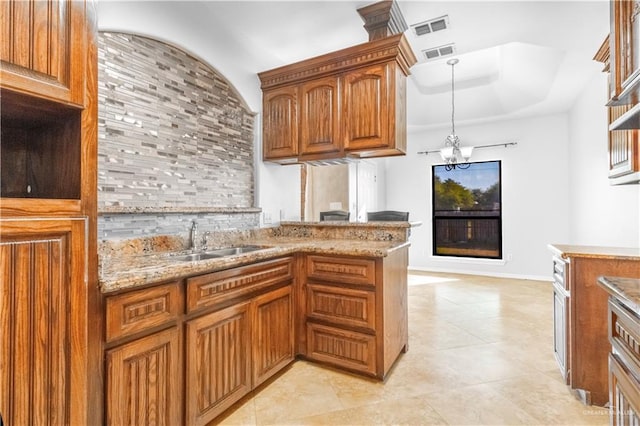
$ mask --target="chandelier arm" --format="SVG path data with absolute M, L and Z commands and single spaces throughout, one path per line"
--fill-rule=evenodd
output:
M 507 142 L 505 143 L 501 143 L 485 145 L 473 146 L 474 150 L 477 149 L 493 147 L 499 147 L 504 146 L 505 148 L 509 146 L 517 146 L 518 142 Z M 440 150 L 428 150 L 426 151 L 421 151 L 416 153 L 419 154 L 424 154 L 426 155 L 434 153 L 440 153 Z

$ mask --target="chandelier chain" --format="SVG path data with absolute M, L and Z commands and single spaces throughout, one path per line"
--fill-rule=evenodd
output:
M 454 93 L 455 89 L 454 80 L 454 72 L 455 62 L 453 62 L 449 65 L 451 65 L 451 86 L 452 106 L 451 115 L 452 131 L 451 135 L 455 135 L 455 119 L 454 121 L 455 113 L 455 102 Z

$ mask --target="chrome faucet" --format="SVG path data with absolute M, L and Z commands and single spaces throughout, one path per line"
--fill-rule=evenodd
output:
M 198 226 L 196 221 L 194 220 L 192 223 L 190 238 L 190 247 L 192 251 L 197 251 L 198 249 Z

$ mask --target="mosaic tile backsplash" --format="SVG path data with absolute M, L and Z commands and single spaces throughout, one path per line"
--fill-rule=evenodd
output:
M 116 215 L 112 209 L 121 207 L 125 214 L 133 209 L 191 208 L 195 207 L 232 208 L 254 206 L 254 115 L 226 79 L 204 62 L 177 48 L 159 41 L 131 34 L 100 32 L 98 40 L 99 53 L 98 208 L 110 209 L 99 218 L 99 231 L 103 238 L 125 234 L 130 228 L 142 233 L 167 232 L 158 228 L 165 224 L 170 225 L 176 215 Z M 204 218 L 217 228 L 227 221 L 234 228 L 257 226 L 259 213 L 230 214 L 211 213 L 221 218 Z M 188 222 L 193 218 L 188 215 L 177 218 L 179 222 Z
M 253 145 L 254 117 L 226 80 L 205 63 L 174 47 L 153 39 L 127 34 L 102 32 L 99 36 L 99 205 L 146 206 L 254 206 Z

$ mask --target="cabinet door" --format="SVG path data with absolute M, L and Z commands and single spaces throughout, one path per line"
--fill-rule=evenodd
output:
M 610 405 L 611 425 L 617 426 L 636 425 L 640 424 L 640 383 L 626 367 L 617 355 L 609 355 L 609 368 L 610 374 L 609 378 L 610 394 Z
M 4 0 L 0 3 L 0 79 L 2 87 L 65 103 L 82 105 L 84 100 L 83 80 L 86 58 L 85 27 L 85 5 L 83 1 L 71 0 L 48 0 L 36 1 Z
M 569 352 L 568 349 L 568 338 L 567 340 L 568 325 L 567 298 L 562 290 L 558 288 L 556 284 L 554 284 L 554 306 L 553 310 L 554 324 L 554 354 L 557 361 L 566 384 L 568 384 L 568 371 L 567 356 Z
M 253 302 L 253 321 L 252 325 L 253 333 L 252 351 L 253 377 L 253 387 L 256 387 L 294 360 L 294 334 L 293 311 L 293 300 L 292 289 L 290 285 L 257 297 Z
M 622 0 L 613 0 L 611 3 L 611 11 L 610 15 L 611 23 L 611 48 L 610 52 L 612 57 L 611 68 L 615 94 L 623 97 L 627 97 L 625 93 L 632 85 L 636 85 L 636 79 L 640 71 L 640 44 L 637 39 L 640 35 L 640 20 L 638 16 L 640 9 L 638 1 Z
M 49 424 L 87 424 L 86 400 L 87 360 L 87 292 L 85 256 L 85 219 L 38 220 L 30 221 L 0 219 L 0 412 L 6 425 Z
M 251 361 L 250 342 L 251 336 L 249 311 L 250 301 L 201 316 L 186 323 L 186 390 L 185 394 L 186 408 L 186 424 L 191 425 L 203 425 L 208 423 L 251 390 Z
M 297 86 L 290 86 L 271 90 L 263 92 L 263 158 L 266 160 L 277 160 L 290 158 L 295 159 L 298 153 L 298 109 Z
M 181 423 L 181 400 L 178 396 L 181 390 L 179 332 L 176 326 L 110 350 L 106 355 L 106 372 L 107 376 L 106 403 L 107 425 L 165 425 L 169 426 Z
M 394 106 L 390 104 L 393 98 L 390 93 L 387 65 L 382 64 L 350 72 L 344 75 L 342 82 L 342 125 L 344 149 L 347 151 L 352 150 L 362 150 L 386 147 L 390 142 L 389 132 L 390 120 L 390 111 L 394 111 Z
M 609 177 L 613 178 L 632 173 L 639 170 L 640 166 L 640 151 L 638 148 L 638 130 L 614 130 L 609 132 Z M 630 109 L 633 105 L 622 105 L 618 106 L 613 106 L 608 108 L 609 114 L 609 122 L 610 124 Z
M 300 92 L 300 155 L 333 153 L 341 151 L 340 130 L 339 124 L 338 81 L 336 77 L 327 77 L 322 79 L 314 80 L 301 85 Z

